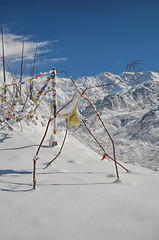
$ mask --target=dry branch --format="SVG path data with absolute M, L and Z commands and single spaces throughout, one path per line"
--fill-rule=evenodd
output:
M 82 121 L 85 127 L 91 135 L 96 142 L 100 147 L 106 155 L 107 157 L 114 161 L 114 159 L 107 153 L 106 152 L 102 145 L 101 145 L 97 139 L 88 127 L 85 121 L 82 119 Z M 118 162 L 116 161 L 118 165 L 128 172 L 130 171 Z
M 68 122 L 67 117 L 66 119 L 66 129 L 64 138 L 59 152 L 58 153 L 46 166 L 45 169 L 50 165 L 52 164 L 52 162 L 56 160 L 59 155 L 60 155 L 64 146 L 65 141 L 67 136 Z
M 128 172 L 129 170 L 122 165 L 118 162 L 116 161 L 115 148 L 114 140 L 112 138 L 104 123 L 92 102 L 89 99 L 86 94 L 86 91 L 95 88 L 104 87 L 118 85 L 122 84 L 127 81 L 125 79 L 125 78 L 130 71 L 135 68 L 133 67 L 137 65 L 140 63 L 137 61 L 133 61 L 129 66 L 128 64 L 126 69 L 127 71 L 123 77 L 118 83 L 114 83 L 112 82 L 105 84 L 95 86 L 87 87 L 81 91 L 81 89 L 79 89 L 72 77 L 66 73 L 66 71 L 57 72 L 59 73 L 57 74 L 63 73 L 68 77 L 69 77 L 75 86 L 77 90 L 76 95 L 77 91 L 83 99 L 88 102 L 98 117 L 102 125 L 112 144 L 113 152 L 113 158 L 108 154 L 107 154 L 105 150 L 95 137 L 87 126 L 84 120 L 82 120 L 82 121 L 84 125 L 96 142 L 107 156 L 112 160 L 114 161 L 116 170 L 117 178 L 119 178 L 119 174 L 117 165 L 118 165 Z M 46 136 L 50 123 L 53 119 L 54 118 L 50 118 L 47 125 L 45 132 L 37 151 L 34 160 L 33 180 L 33 189 L 35 189 L 36 181 L 35 177 L 36 167 L 36 161 L 38 157 L 39 152 L 43 142 Z M 57 155 L 47 164 L 45 168 L 47 168 L 61 153 L 66 139 L 67 133 L 67 125 L 68 123 L 66 118 L 66 131 L 61 148 Z M 74 95 L 71 100 L 57 111 L 56 115 L 63 109 L 68 105 L 74 100 Z M 140 70 L 139 67 L 138 70 Z

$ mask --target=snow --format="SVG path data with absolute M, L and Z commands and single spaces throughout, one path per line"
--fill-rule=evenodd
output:
M 44 133 L 49 114 L 49 94 L 44 98 L 38 109 L 38 118 L 31 122 L 22 121 L 23 131 L 21 133 L 19 123 L 8 121 L 9 124 L 13 124 L 14 131 L 9 131 L 6 125 L 2 124 L 0 126 L 0 239 L 7 240 L 52 240 L 65 240 L 69 239 L 84 240 L 103 240 L 107 239 L 112 240 L 159 240 L 159 223 L 159 167 L 158 154 L 159 150 L 158 139 L 159 128 L 158 99 L 158 92 L 159 74 L 150 72 L 136 74 L 137 83 L 129 81 L 125 86 L 112 86 L 108 89 L 93 89 L 87 94 L 93 101 L 95 106 L 115 141 L 117 160 L 129 169 L 128 173 L 119 167 L 120 179 L 116 179 L 114 163 L 107 158 L 101 161 L 103 154 L 81 124 L 77 130 L 70 129 L 61 155 L 54 161 L 52 165 L 45 169 L 46 164 L 55 157 L 59 150 L 65 134 L 65 123 L 58 119 L 58 127 L 57 136 L 58 146 L 49 148 L 49 141 L 53 131 L 51 125 L 39 155 L 36 174 L 37 186 L 36 190 L 32 190 L 32 182 L 33 160 Z M 98 121 L 94 121 L 95 115 L 83 100 L 80 100 L 78 109 L 81 115 L 110 154 L 112 154 L 109 139 L 103 134 L 103 130 Z M 77 90 L 68 78 L 57 78 L 57 95 L 59 108 L 71 99 Z M 83 87 L 103 84 L 106 80 L 117 82 L 123 77 L 109 73 L 103 73 L 93 77 L 86 77 L 76 80 L 79 87 Z M 38 81 L 34 81 L 34 87 L 37 91 L 44 85 L 45 77 L 41 77 Z M 77 101 L 74 101 L 68 109 L 73 109 Z M 131 73 L 126 77 L 131 80 Z M 43 120 L 44 127 L 40 126 Z M 24 99 L 26 97 L 23 91 Z
M 58 132 L 58 146 L 53 148 L 49 148 L 49 134 L 43 145 L 37 165 L 37 190 L 32 190 L 32 159 L 36 151 L 42 135 L 41 131 L 10 132 L 6 131 L 1 131 L 0 160 L 0 202 L 0 226 L 1 240 L 12 239 L 20 240 L 31 239 L 83 239 L 107 239 L 130 240 L 134 239 L 147 240 L 157 240 L 159 236 L 159 230 L 158 226 L 159 216 L 159 174 L 149 169 L 126 164 L 126 167 L 131 171 L 127 173 L 120 169 L 120 180 L 116 180 L 114 164 L 108 160 L 100 161 L 101 156 L 96 153 L 69 134 L 62 153 L 52 166 L 44 169 L 45 164 L 54 157 L 60 146 L 64 133 L 64 129 L 60 128 Z
M 57 117 L 67 119 L 65 118 L 69 118 L 74 113 L 75 109 L 78 104 L 78 102 L 81 96 L 80 93 L 76 92 L 74 96 L 72 96 L 72 100 L 68 105 L 67 104 L 65 108 L 61 109 L 59 113 L 57 113 Z
M 122 159 L 122 161 L 136 164 L 136 163 L 154 170 L 159 170 L 159 154 L 158 156 L 159 148 L 159 109 L 158 105 L 159 93 L 159 73 L 146 72 L 144 73 L 139 73 L 135 76 L 137 81 L 132 81 L 132 72 L 126 77 L 131 79 L 123 89 L 117 92 L 115 85 L 109 93 L 103 88 L 98 88 L 96 95 L 98 100 L 93 103 L 100 114 L 110 133 L 115 142 L 117 155 L 117 159 Z M 110 141 L 103 132 L 103 129 L 99 121 L 95 121 L 95 115 L 89 106 L 81 110 L 81 115 L 86 119 L 94 133 L 105 147 L 111 154 Z M 82 137 L 82 141 L 88 146 L 89 146 L 102 155 L 102 153 L 96 145 L 90 138 L 89 134 L 85 134 L 83 125 L 75 131 L 72 133 L 80 140 Z M 102 77 L 111 79 L 119 77 L 112 74 L 103 73 Z M 99 80 L 99 75 L 94 78 Z M 92 81 L 88 76 L 87 80 Z M 91 96 L 95 96 L 91 92 Z M 104 94 L 104 98 L 100 97 Z

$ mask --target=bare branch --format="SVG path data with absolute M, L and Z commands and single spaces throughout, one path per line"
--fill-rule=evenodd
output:
M 57 158 L 61 153 L 64 146 L 64 145 L 67 135 L 68 121 L 66 117 L 66 129 L 64 138 L 59 152 L 58 153 L 53 159 L 54 160 L 52 160 L 46 165 L 45 169 L 52 164 L 52 162 L 56 160 Z

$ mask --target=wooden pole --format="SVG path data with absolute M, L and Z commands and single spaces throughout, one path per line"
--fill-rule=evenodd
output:
M 36 162 L 38 158 L 38 154 L 42 145 L 43 142 L 46 136 L 49 126 L 50 123 L 52 119 L 50 118 L 47 125 L 44 135 L 41 141 L 35 156 L 33 160 L 33 188 L 35 191 L 36 187 Z
M 34 75 L 35 65 L 37 54 L 37 50 L 39 45 L 39 41 L 38 39 L 36 46 L 34 58 L 33 67 L 32 78 Z
M 33 65 L 32 74 L 31 72 L 31 77 L 35 76 L 34 75 L 35 65 L 37 54 L 37 50 L 39 45 L 39 41 L 38 39 L 36 46 L 34 58 Z M 33 87 L 33 83 L 31 80 L 30 85 L 30 99 L 32 99 L 32 93 Z
M 4 46 L 3 33 L 3 27 L 1 23 L 1 29 L 2 43 L 2 50 L 3 64 L 3 69 L 4 81 L 4 85 L 6 85 L 6 81 L 5 70 L 5 63 L 4 50 Z M 6 94 L 6 89 L 4 89 L 4 98 Z
M 33 188 L 35 191 L 36 187 L 36 160 L 38 159 L 34 159 L 33 162 L 33 166 L 34 164 L 33 169 Z
M 14 76 L 12 73 L 12 72 L 9 66 L 6 61 L 5 59 L 5 64 L 7 67 L 12 77 L 13 81 L 12 82 L 14 83 L 16 78 Z M 13 93 L 12 97 L 14 98 L 14 91 L 15 85 L 13 85 Z
M 50 147 L 53 146 L 57 146 L 57 141 L 56 136 L 57 130 L 56 115 L 56 81 L 55 76 L 56 78 L 56 71 L 54 67 L 51 74 L 52 83 L 51 81 L 52 85 L 52 94 L 50 104 L 50 117 L 52 117 L 52 114 L 54 117 L 54 122 L 53 135 L 51 135 L 50 142 Z M 52 112 L 52 107 L 53 109 L 53 113 Z
M 21 70 L 20 83 L 22 82 L 23 68 L 23 62 L 24 48 L 25 35 L 25 31 L 24 29 L 24 33 L 22 45 L 22 53 L 21 66 Z M 21 83 L 20 85 L 20 98 L 21 96 Z

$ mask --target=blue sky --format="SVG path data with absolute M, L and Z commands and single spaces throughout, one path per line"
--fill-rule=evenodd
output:
M 65 0 L 25 1 L 9 0 L 1 2 L 0 13 L 0 21 L 3 25 L 6 39 L 12 38 L 12 42 L 6 44 L 6 58 L 13 72 L 18 72 L 20 69 L 20 55 L 22 38 L 25 28 L 26 34 L 25 60 L 24 62 L 25 74 L 29 74 L 31 61 L 32 62 L 37 40 L 40 41 L 37 58 L 37 63 L 35 69 L 35 73 L 49 71 L 54 65 L 58 71 L 65 70 L 76 79 L 81 76 L 87 75 L 91 76 L 105 71 L 119 74 L 125 70 L 126 64 L 132 60 L 141 59 L 145 65 L 145 70 L 149 70 L 159 72 L 159 1 L 155 0 L 148 1 L 146 0 L 122 1 L 118 0 L 89 0 L 82 0 L 78 1 L 74 0 Z M 9 50 L 13 53 L 9 55 Z

